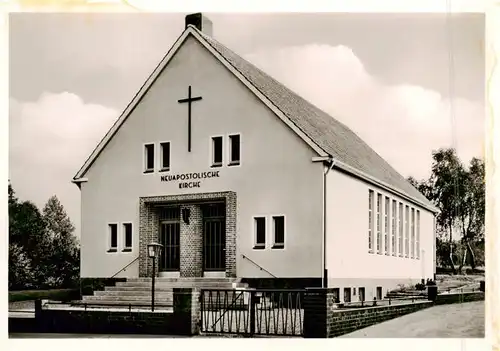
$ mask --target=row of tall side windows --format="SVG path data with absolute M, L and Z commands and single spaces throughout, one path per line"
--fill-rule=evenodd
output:
M 368 249 L 369 253 L 391 256 L 395 256 L 414 259 L 420 259 L 420 211 L 405 203 L 396 200 L 369 189 L 368 209 L 369 213 L 368 234 Z
M 241 138 L 239 134 L 228 135 L 227 145 L 227 152 L 225 152 L 224 140 L 224 136 L 215 136 L 211 138 L 211 167 L 222 167 L 224 163 L 224 160 L 227 156 L 227 166 L 235 166 L 240 164 L 241 158 L 241 147 L 240 142 Z M 144 145 L 144 173 L 152 173 L 157 169 L 161 172 L 169 171 L 171 167 L 171 142 L 160 142 L 158 147 L 159 155 L 156 155 L 155 150 L 156 147 L 155 143 L 149 143 Z M 156 161 L 160 164 L 158 166 Z

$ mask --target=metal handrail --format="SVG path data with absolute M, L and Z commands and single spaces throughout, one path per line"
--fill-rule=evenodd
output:
M 245 259 L 249 260 L 251 262 L 261 270 L 266 272 L 274 278 L 278 278 L 277 277 L 267 270 L 248 257 L 246 255 L 242 254 L 242 257 Z
M 127 268 L 133 263 L 137 260 L 138 260 L 140 256 L 137 256 L 137 257 L 121 269 L 109 278 L 111 279 L 113 278 Z

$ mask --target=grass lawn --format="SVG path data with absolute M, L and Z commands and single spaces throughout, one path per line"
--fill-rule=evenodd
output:
M 340 337 L 361 338 L 359 337 L 378 338 L 484 338 L 485 332 L 485 306 L 484 301 L 478 301 L 466 303 L 436 306 L 359 330 Z

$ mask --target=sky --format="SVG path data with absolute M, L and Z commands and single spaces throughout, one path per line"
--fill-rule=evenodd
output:
M 484 18 L 483 14 L 400 14 L 324 13 L 294 14 L 260 13 L 250 14 L 206 13 L 213 23 L 213 34 L 216 39 L 351 128 L 405 177 L 427 178 L 430 172 L 432 151 L 442 147 L 455 146 L 463 162 L 484 155 L 485 95 Z M 9 178 L 19 199 L 34 201 L 41 209 L 51 195 L 58 196 L 76 227 L 76 236 L 80 234 L 80 191 L 71 180 L 86 159 L 184 29 L 184 14 L 83 14 L 17 13 L 9 17 Z

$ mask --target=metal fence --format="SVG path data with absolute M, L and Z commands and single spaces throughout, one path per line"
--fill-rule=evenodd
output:
M 300 289 L 294 290 L 246 289 L 211 290 L 203 289 L 200 294 L 201 310 L 201 331 L 205 333 L 228 334 L 238 334 L 246 336 L 262 335 L 275 336 L 303 336 L 303 322 L 304 318 L 303 301 L 305 290 Z

